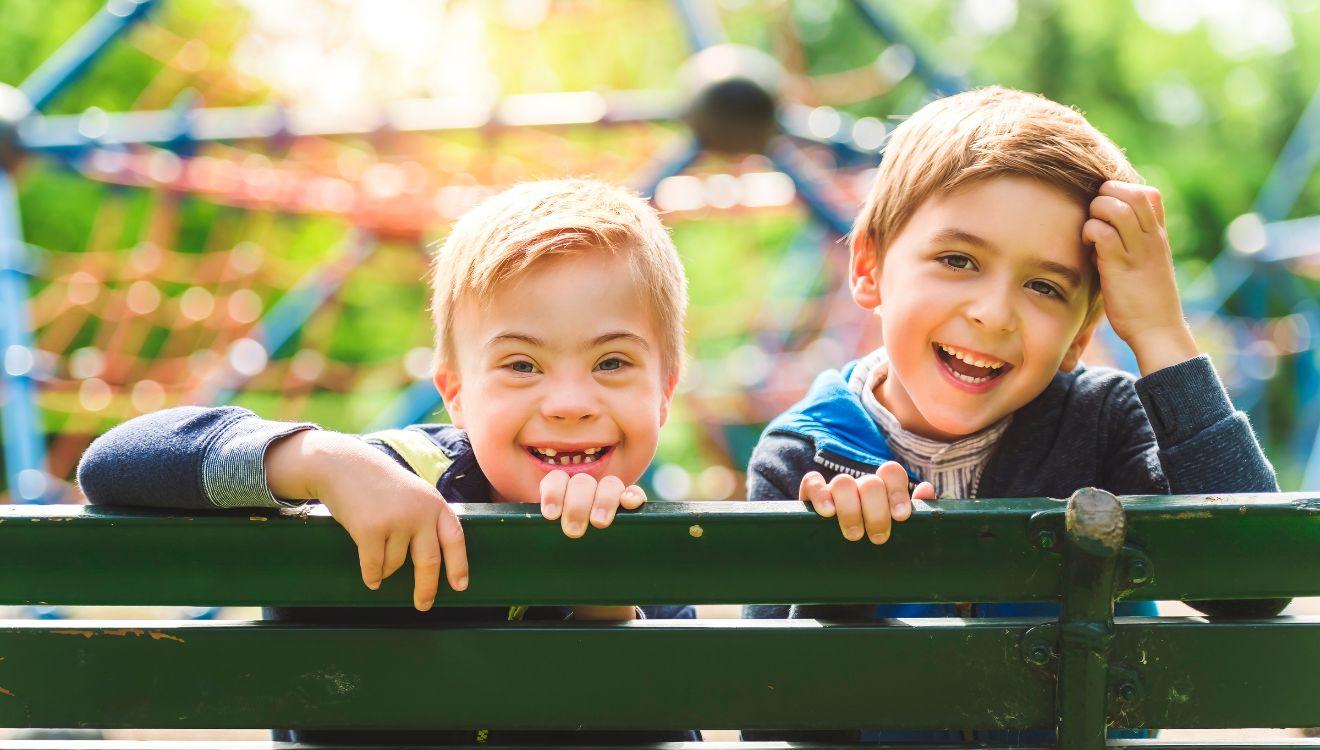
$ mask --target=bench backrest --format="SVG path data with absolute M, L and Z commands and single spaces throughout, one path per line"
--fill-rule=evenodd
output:
M 1083 490 L 1067 502 L 1031 499 L 924 502 L 884 547 L 845 542 L 832 520 L 817 518 L 798 503 L 655 503 L 579 540 L 567 540 L 531 506 L 471 506 L 461 509 L 473 572 L 468 592 L 443 591 L 436 606 L 583 604 L 946 602 L 1061 602 L 1058 618 L 935 619 L 880 623 L 793 621 L 647 621 L 624 624 L 560 623 L 434 628 L 317 626 L 175 621 L 0 621 L 0 727 L 600 728 L 894 728 L 1057 729 L 1064 748 L 1101 747 L 1106 728 L 1320 726 L 1320 618 L 1206 622 L 1203 618 L 1112 618 L 1115 599 L 1214 599 L 1320 595 L 1320 497 L 1305 494 L 1124 498 Z M 402 569 L 375 593 L 361 586 L 352 542 L 323 511 L 293 517 L 264 513 L 170 516 L 73 506 L 0 506 L 0 604 L 129 605 L 409 606 L 412 572 Z

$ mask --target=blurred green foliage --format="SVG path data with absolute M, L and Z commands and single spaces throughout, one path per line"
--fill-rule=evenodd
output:
M 1085 111 L 1092 122 L 1123 146 L 1142 174 L 1165 195 L 1174 254 L 1183 278 L 1195 277 L 1222 249 L 1227 224 L 1249 210 L 1297 119 L 1320 84 L 1320 5 L 1314 0 L 1202 4 L 1157 0 L 1106 3 L 1029 0 L 998 2 L 913 0 L 883 3 L 935 63 L 978 84 L 993 82 L 1040 93 Z M 493 72 L 504 92 L 669 88 L 688 51 L 670 4 L 657 0 L 555 2 L 547 18 L 528 29 L 505 23 L 491 10 L 489 58 L 473 65 Z M 699 359 L 719 359 L 740 345 L 749 310 L 765 303 L 765 280 L 803 222 L 799 216 L 674 221 L 674 232 L 692 279 L 692 353 Z M 872 66 L 885 47 L 845 0 L 725 0 L 722 14 L 730 39 L 774 51 L 800 53 L 806 73 L 819 76 Z M 24 232 L 33 245 L 66 251 L 85 248 L 99 207 L 113 192 L 126 212 L 121 246 L 137 242 L 153 210 L 153 195 L 91 183 L 45 163 L 26 165 L 20 179 Z M 334 360 L 368 363 L 399 357 L 406 348 L 428 344 L 424 289 L 366 282 L 350 284 L 329 355 Z M 161 84 L 162 64 L 139 45 L 121 41 L 47 111 L 72 114 L 94 106 L 111 112 L 131 110 L 163 86 L 171 98 L 196 87 L 209 107 L 269 101 L 267 89 L 198 85 L 184 77 Z M 96 0 L 0 0 L 0 83 L 19 84 L 102 5 Z M 175 37 L 205 39 L 211 70 L 240 44 L 249 21 L 244 7 L 220 0 L 167 0 L 151 24 Z M 184 198 L 174 250 L 197 253 L 225 239 L 241 240 L 243 211 Z M 347 227 L 334 219 L 279 218 L 265 240 L 285 258 L 311 265 L 340 241 Z M 1266 437 L 1287 485 L 1299 476 L 1295 450 L 1282 440 L 1300 405 L 1288 369 L 1281 368 L 1260 419 L 1278 429 Z M 358 429 L 391 400 L 389 383 L 344 402 L 331 394 L 313 395 L 304 416 L 344 429 Z M 879 117 L 891 124 L 920 105 L 926 91 L 912 80 L 883 95 L 842 104 L 853 115 Z M 665 436 L 662 456 L 694 469 L 702 463 L 698 430 L 679 417 Z M 1320 207 L 1320 179 L 1311 178 L 1291 217 L 1311 215 Z M 579 147 L 607 152 L 616 147 L 608 135 L 579 132 L 570 136 Z M 279 394 L 248 394 L 240 401 L 266 414 L 278 414 Z M 1280 297 L 1266 297 L 1265 314 L 1290 313 Z M 60 429 L 65 417 L 52 414 L 50 428 Z M 479 136 L 463 135 L 455 143 L 478 143 Z M 1320 290 L 1310 279 L 1302 287 L 1315 296 Z M 469 0 L 467 8 L 496 8 Z M 1227 312 L 1243 312 L 1236 298 Z

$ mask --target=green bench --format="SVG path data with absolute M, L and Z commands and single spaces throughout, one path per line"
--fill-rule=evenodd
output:
M 653 504 L 577 541 L 567 540 L 529 506 L 468 506 L 462 511 L 473 569 L 471 590 L 459 595 L 444 591 L 436 605 L 1062 601 L 1059 619 L 935 619 L 856 624 L 813 621 L 645 621 L 622 624 L 563 623 L 426 629 L 173 621 L 0 621 L 0 727 L 199 728 L 840 728 L 1057 728 L 1064 749 L 1102 748 L 1106 724 L 1134 728 L 1306 727 L 1320 725 L 1320 617 L 1205 622 L 1204 618 L 1112 618 L 1114 599 L 1213 599 L 1320 595 L 1320 496 L 1304 494 L 1126 498 L 1084 490 L 1065 503 L 1047 499 L 948 501 L 923 505 L 884 547 L 842 541 L 834 521 L 817 518 L 797 503 Z M 0 506 L 0 605 L 407 606 L 412 574 L 406 567 L 373 593 L 362 587 L 349 537 L 324 513 L 290 517 L 263 513 L 172 516 L 74 506 Z M 1160 740 L 1110 741 L 1110 746 L 1190 747 Z M 271 743 L 208 742 L 188 747 L 269 748 Z M 0 750 L 38 745 L 0 740 Z M 1320 748 L 1320 739 L 1285 743 Z

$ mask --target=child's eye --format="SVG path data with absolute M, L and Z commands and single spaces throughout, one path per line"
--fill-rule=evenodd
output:
M 603 360 L 597 365 L 597 369 L 603 371 L 616 371 L 624 368 L 629 363 L 618 357 L 610 357 Z
M 1039 280 L 1035 280 L 1028 283 L 1028 288 L 1044 296 L 1052 296 L 1062 299 L 1064 295 L 1056 286 L 1047 282 Z
M 975 262 L 969 257 L 965 255 L 955 253 L 940 256 L 937 260 L 949 267 L 958 270 L 975 270 Z
M 518 360 L 507 364 L 503 366 L 516 373 L 523 374 L 533 374 L 538 370 L 533 362 L 525 360 Z

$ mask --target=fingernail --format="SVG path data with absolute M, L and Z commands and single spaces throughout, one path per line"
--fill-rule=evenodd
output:
M 415 602 L 415 608 L 419 611 L 428 611 L 432 606 L 433 602 L 434 601 L 420 602 Z
M 884 544 L 887 540 L 890 534 L 884 533 L 879 533 L 877 534 L 871 535 L 870 539 L 872 543 L 877 545 Z
M 575 537 L 582 535 L 584 530 L 582 524 L 575 522 L 566 525 L 565 530 L 568 535 Z
M 828 515 L 833 513 L 835 509 L 834 504 L 829 501 L 825 501 L 820 504 L 820 509 L 821 513 Z
M 860 527 L 849 527 L 845 529 L 845 537 L 851 541 L 856 541 L 861 539 L 864 534 L 864 530 Z
M 556 520 L 559 516 L 560 512 L 560 508 L 555 505 L 545 505 L 543 508 L 543 515 L 550 520 Z
M 910 509 L 908 504 L 904 503 L 895 506 L 894 513 L 896 515 L 902 515 L 908 513 Z
M 607 521 L 608 514 L 605 509 L 601 508 L 602 509 L 595 509 L 592 514 L 592 521 L 599 524 L 605 523 L 606 519 Z
M 456 582 L 454 586 L 455 590 L 461 591 L 466 589 L 468 585 L 468 576 L 464 575 L 459 578 Z
M 379 589 L 380 584 L 379 580 L 376 582 L 371 582 L 366 584 L 369 589 L 374 591 Z

